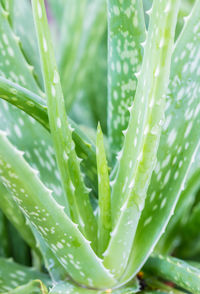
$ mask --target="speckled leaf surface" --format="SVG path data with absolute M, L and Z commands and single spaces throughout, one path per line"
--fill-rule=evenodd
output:
M 126 1 L 114 0 L 109 0 L 108 3 L 108 129 L 110 148 L 112 151 L 112 160 L 115 161 L 117 153 L 120 151 L 124 138 L 122 131 L 126 130 L 127 128 L 130 115 L 128 108 L 132 105 L 136 90 L 137 80 L 135 74 L 139 72 L 141 66 L 143 54 L 143 49 L 141 43 L 145 41 L 146 37 L 146 31 L 144 17 L 143 5 L 142 0 L 130 0 Z
M 200 61 L 199 46 L 200 18 L 199 20 L 200 6 L 199 0 L 197 1 L 190 17 L 175 47 L 172 60 L 171 77 L 169 88 L 169 94 L 167 99 L 166 112 L 166 116 L 157 157 L 158 157 L 158 162 L 148 190 L 148 195 L 143 213 L 136 234 L 128 267 L 124 276 L 130 278 L 133 272 L 137 272 L 141 265 L 143 264 L 164 231 L 169 220 L 172 215 L 181 192 L 184 188 L 189 171 L 199 147 L 200 107 L 199 95 L 200 91 L 199 74 L 200 74 L 199 67 Z
M 20 39 L 16 36 L 11 27 L 8 20 L 8 12 L 3 9 L 0 4 L 0 47 L 1 51 L 0 60 L 0 75 L 11 80 L 12 81 L 18 83 L 24 87 L 32 90 L 37 93 L 41 93 L 39 88 L 33 76 L 32 71 L 32 66 L 28 63 L 24 57 L 20 48 Z
M 179 1 L 155 1 L 153 6 L 149 29 L 144 52 L 144 57 L 133 107 L 131 108 L 131 112 L 129 124 L 126 134 L 123 148 L 119 155 L 119 168 L 115 179 L 113 183 L 112 198 L 112 217 L 113 227 L 108 248 L 104 253 L 104 264 L 111 269 L 114 274 L 119 277 L 125 269 L 132 247 L 133 241 L 137 226 L 144 204 L 148 187 L 155 164 L 156 160 L 156 155 L 161 133 L 161 127 L 164 115 L 165 103 L 165 96 L 169 80 L 170 66 L 175 29 L 179 4 Z M 118 252 L 123 252 L 119 257 Z
M 115 290 L 108 289 L 104 291 L 92 290 L 81 288 L 78 287 L 69 282 L 62 282 L 55 285 L 49 293 L 52 294 L 83 294 L 104 294 L 108 293 L 117 294 L 130 294 L 137 293 L 139 290 L 139 284 L 138 280 L 133 280 L 130 286 L 127 286 L 121 289 Z
M 77 225 L 70 220 L 64 211 L 64 207 L 58 204 L 51 195 L 51 191 L 45 187 L 24 159 L 22 153 L 10 144 L 5 134 L 1 132 L 0 135 L 0 162 L 1 172 L 0 177 L 5 186 L 9 188 L 13 195 L 13 197 L 25 215 L 27 219 L 38 231 L 43 239 L 53 252 L 54 254 L 66 271 L 66 276 L 68 272 L 71 277 L 79 283 L 89 286 L 98 287 L 112 286 L 116 282 L 112 275 L 103 265 L 102 260 L 97 257 L 91 247 L 89 241 L 79 232 Z M 26 180 L 22 177 L 26 173 Z
M 0 77 L 0 98 L 1 98 L 7 101 L 25 112 L 30 116 L 36 120 L 42 125 L 49 131 L 49 123 L 48 118 L 46 101 L 36 94 L 29 90 L 25 88 L 2 77 Z M 74 131 L 72 135 L 76 146 L 75 147 L 77 153 L 79 157 L 83 159 L 81 166 L 85 172 L 87 169 L 87 180 L 91 186 L 96 190 L 96 166 L 95 149 L 93 143 L 80 129 L 70 118 L 69 121 Z M 48 135 L 44 135 L 45 131 L 33 120 L 28 119 L 21 113 L 19 111 L 10 109 L 8 104 L 6 113 L 4 113 L 5 119 L 8 114 L 6 116 L 7 111 L 12 113 L 16 121 L 17 115 L 21 117 L 20 122 L 23 116 L 23 119 L 28 120 L 27 124 L 30 125 L 31 121 L 34 124 L 32 128 L 37 130 L 37 134 L 32 135 L 32 137 L 37 137 L 40 142 L 40 133 L 43 140 L 43 145 L 42 143 L 41 149 L 45 149 L 44 142 L 44 137 L 46 137 L 46 145 L 50 145 L 49 148 L 51 148 L 51 141 L 48 137 Z M 55 160 L 49 160 L 55 168 L 55 163 L 52 162 Z M 46 165 L 49 172 L 51 171 L 49 165 Z M 21 128 L 22 121 L 18 126 Z M 41 155 L 42 158 L 45 158 L 45 155 Z M 38 132 L 39 128 L 42 132 Z M 42 167 L 39 168 L 41 171 Z M 45 164 L 40 164 L 43 166 Z
M 10 291 L 17 287 L 25 284 L 34 279 L 39 279 L 44 282 L 44 284 L 50 286 L 51 283 L 49 277 L 45 274 L 37 271 L 32 268 L 26 267 L 16 263 L 9 259 L 0 258 L 0 289 L 1 293 L 9 292 Z
M 178 286 L 184 289 L 196 294 L 200 293 L 200 270 L 179 259 L 171 257 L 168 257 L 160 255 L 154 255 L 149 258 L 149 259 L 145 267 L 148 271 L 159 276 L 160 277 L 173 282 Z
M 35 239 L 29 227 L 26 222 L 25 218 L 21 211 L 17 206 L 9 190 L 1 183 L 0 184 L 0 208 L 4 214 L 7 218 L 13 225 L 18 231 L 22 237 L 32 249 L 36 249 L 36 244 Z
M 95 62 L 96 58 L 98 58 L 97 51 L 99 44 L 106 29 L 106 0 L 84 1 L 77 0 L 72 3 L 69 0 L 66 6 L 66 16 L 70 13 L 70 17 L 71 23 L 69 27 L 73 26 L 73 38 L 70 39 L 71 34 L 66 29 L 65 21 L 64 23 L 65 29 L 62 33 L 62 38 L 65 44 L 63 47 L 60 58 L 59 65 L 61 76 L 61 81 L 66 102 L 66 106 L 68 110 L 71 108 L 72 104 L 79 96 L 83 91 L 87 93 L 89 92 L 91 87 L 89 75 L 92 67 Z M 87 83 L 89 79 L 89 84 Z
M 60 183 L 60 179 L 56 165 L 52 143 L 48 133 L 36 121 L 29 117 L 19 110 L 4 101 L 0 101 L 0 126 L 1 130 L 6 130 L 12 143 L 25 152 L 26 159 L 32 166 L 34 168 L 40 171 L 40 175 L 42 179 L 47 185 L 50 188 L 54 190 L 54 196 L 60 203 L 64 203 L 62 199 L 62 189 Z M 1 52 L 0 57 L 0 75 L 5 78 L 26 88 L 42 95 L 43 96 L 32 74 L 32 69 L 25 59 L 20 48 L 18 39 L 12 30 L 7 18 L 7 14 L 0 5 L 0 32 L 2 32 L 0 35 Z M 10 96 L 15 100 L 16 89 L 13 89 L 13 94 L 11 90 Z M 29 107 L 31 107 L 31 102 Z
M 32 71 L 37 83 L 38 83 L 40 87 L 43 87 L 43 83 L 41 70 L 40 66 L 39 53 L 37 45 L 36 36 L 34 29 L 34 25 L 31 7 L 30 2 L 26 0 L 21 0 L 19 1 L 13 1 L 13 6 L 12 8 L 13 12 L 11 16 L 12 16 L 12 26 L 13 30 L 18 37 L 20 38 L 21 48 L 25 57 L 29 64 L 33 67 Z
M 83 175 L 80 169 L 80 160 L 77 156 L 75 150 L 75 145 L 72 136 L 73 130 L 68 121 L 65 109 L 65 105 L 59 75 L 57 69 L 54 53 L 49 31 L 44 2 L 40 0 L 33 0 L 32 2 L 34 19 L 41 59 L 45 87 L 45 91 L 47 98 L 48 114 L 51 134 L 52 138 L 63 187 L 65 193 L 69 211 L 68 212 L 74 222 L 78 224 L 79 228 L 86 238 L 92 242 L 92 247 L 96 248 L 97 232 L 97 228 L 96 219 L 93 212 L 89 197 L 89 193 L 88 189 L 85 185 Z
M 48 294 L 48 291 L 45 285 L 39 280 L 34 280 L 24 285 L 17 287 L 16 288 L 12 290 L 7 292 L 7 291 L 1 294 L 25 294 L 29 293 L 34 294 Z

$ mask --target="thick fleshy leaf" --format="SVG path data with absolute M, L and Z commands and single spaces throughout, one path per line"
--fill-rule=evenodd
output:
M 36 250 L 36 246 L 35 239 L 30 229 L 26 223 L 25 217 L 17 206 L 15 201 L 14 201 L 10 192 L 1 182 L 0 185 L 0 208 L 6 216 L 8 219 L 18 231 L 22 237 L 27 243 L 31 248 Z
M 40 0 L 32 0 L 33 12 L 35 24 L 40 52 L 45 88 L 47 99 L 49 121 L 51 134 L 53 140 L 56 157 L 61 177 L 63 187 L 68 203 L 69 214 L 74 222 L 78 224 L 79 228 L 86 238 L 92 242 L 92 247 L 96 248 L 97 234 L 97 226 L 95 217 L 93 213 L 92 207 L 90 202 L 88 190 L 85 186 L 83 176 L 80 169 L 80 161 L 75 152 L 75 145 L 72 139 L 72 130 L 67 118 L 62 90 L 58 73 L 48 26 L 44 2 Z
M 24 159 L 21 152 L 19 151 L 10 144 L 4 133 L 0 132 L 0 165 L 1 171 L 0 178 L 4 185 L 9 188 L 13 195 L 13 197 L 25 215 L 27 219 L 38 231 L 43 239 L 49 247 L 66 271 L 66 275 L 69 274 L 74 280 L 83 285 L 102 288 L 113 286 L 116 282 L 112 275 L 103 265 L 102 260 L 97 257 L 91 247 L 89 242 L 79 231 L 76 224 L 72 222 L 64 211 L 64 207 L 60 206 L 53 198 L 50 191 L 44 186 L 37 176 Z M 26 174 L 26 178 L 22 175 Z
M 194 240 L 190 234 L 192 230 L 184 228 L 188 221 L 188 219 L 190 223 L 191 209 L 195 200 L 196 194 L 200 186 L 200 169 L 197 169 L 189 178 L 187 182 L 185 190 L 181 194 L 178 202 L 173 216 L 170 221 L 168 225 L 165 233 L 162 237 L 157 245 L 155 251 L 165 255 L 167 254 L 171 254 L 177 246 L 181 243 L 183 243 L 183 246 L 187 251 L 185 241 L 183 241 L 185 235 L 190 244 L 191 241 L 192 252 L 194 253 L 194 242 L 196 244 L 196 248 L 200 247 L 196 243 L 196 239 Z M 198 225 L 195 227 L 199 229 Z
M 22 110 L 39 122 L 50 132 L 49 125 L 46 102 L 39 96 L 28 90 L 0 76 L 0 98 L 4 99 L 18 108 Z M 97 188 L 96 173 L 96 163 L 95 148 L 92 142 L 80 129 L 70 118 L 69 121 L 74 131 L 72 135 L 76 146 L 75 147 L 77 153 L 79 157 L 83 159 L 81 166 L 86 173 L 87 179 L 96 192 Z M 37 132 L 37 139 L 44 138 L 43 132 L 40 127 L 41 132 Z M 39 126 L 37 124 L 31 127 L 38 130 Z M 46 143 L 46 145 L 51 145 L 51 141 L 49 139 Z M 25 126 L 26 124 L 30 125 L 30 121 L 25 120 Z M 10 110 L 7 105 L 7 111 L 12 110 L 13 108 Z M 46 156 L 41 155 L 42 159 Z M 19 115 L 22 113 L 18 112 L 16 113 Z M 20 130 L 23 127 L 19 125 Z M 22 134 L 25 131 L 21 130 Z M 50 166 L 47 166 L 48 171 Z M 21 121 L 23 115 L 19 120 Z M 5 112 L 3 116 L 6 116 Z M 18 115 L 15 119 L 17 120 Z M 42 167 L 39 168 L 41 171 Z M 43 149 L 45 148 L 43 145 Z M 42 146 L 39 147 L 42 148 Z
M 34 279 L 38 279 L 48 286 L 50 286 L 51 282 L 48 276 L 48 275 L 45 274 L 37 271 L 32 268 L 23 266 L 14 262 L 10 259 L 8 259 L 0 258 L 0 289 L 1 293 L 4 292 L 8 292 L 19 286 L 23 285 L 33 280 Z M 31 292 L 27 292 L 25 293 L 29 293 Z
M 162 278 L 173 282 L 178 286 L 184 289 L 196 294 L 200 293 L 200 270 L 179 259 L 164 256 L 160 255 L 152 255 L 145 266 L 146 270 L 147 270 L 152 273 L 157 275 Z
M 20 41 L 18 37 L 14 33 L 9 23 L 8 18 L 8 12 L 3 9 L 0 4 L 0 47 L 1 51 L 0 58 L 0 75 L 12 81 L 21 85 L 22 86 L 32 90 L 37 93 L 42 94 L 33 76 L 32 67 L 29 65 L 24 57 L 20 48 Z
M 106 267 L 110 268 L 117 277 L 121 276 L 126 267 L 131 250 L 136 230 L 144 205 L 148 187 L 154 167 L 155 167 L 157 150 L 160 138 L 165 107 L 165 96 L 169 80 L 171 57 L 172 53 L 177 16 L 179 5 L 179 0 L 175 1 L 158 1 L 154 1 L 147 39 L 144 51 L 144 57 L 141 71 L 138 82 L 134 105 L 131 109 L 130 122 L 125 137 L 124 145 L 119 157 L 119 168 L 113 184 L 112 197 L 112 214 L 113 228 L 109 245 L 104 254 L 104 263 Z M 119 251 L 123 253 L 119 257 Z
M 184 188 L 190 168 L 199 148 L 200 142 L 199 138 L 200 116 L 200 103 L 199 99 L 200 91 L 199 75 L 200 53 L 200 44 L 199 40 L 200 32 L 200 21 L 199 17 L 200 11 L 200 2 L 197 1 L 176 45 L 173 54 L 171 72 L 171 79 L 169 87 L 169 94 L 167 99 L 166 112 L 166 116 L 157 157 L 158 157 L 158 162 L 150 184 L 144 210 L 139 224 L 134 242 L 130 259 L 125 275 L 126 278 L 136 273 L 152 251 L 154 247 L 163 233 L 173 213 L 181 192 Z
M 117 294 L 131 294 L 136 293 L 138 292 L 140 287 L 139 284 L 138 280 L 134 279 L 132 282 L 129 286 L 124 286 L 126 287 L 116 290 L 108 289 L 103 291 L 95 290 L 91 290 L 78 287 L 69 282 L 62 282 L 54 286 L 50 292 L 48 293 L 53 294 L 78 294 L 76 293 L 85 294 L 104 294 L 108 293 Z
M 98 47 L 106 28 L 106 0 L 101 0 L 85 1 L 76 0 L 72 2 L 68 0 L 65 5 L 65 10 L 66 14 L 63 20 L 62 44 L 60 61 L 59 64 L 62 86 L 66 102 L 67 109 L 69 110 L 74 100 L 80 95 L 82 91 L 87 91 L 87 86 L 90 91 L 91 86 L 89 78 L 89 86 L 87 82 L 88 80 L 91 69 L 95 62 L 95 59 L 99 57 L 96 54 Z M 66 20 L 68 20 L 68 27 L 66 24 Z
M 11 16 L 12 18 L 12 26 L 13 30 L 15 33 L 20 39 L 21 49 L 25 57 L 25 58 L 32 67 L 32 72 L 36 81 L 42 89 L 43 87 L 43 83 L 41 70 L 40 65 L 39 53 L 37 45 L 36 36 L 34 28 L 34 25 L 32 13 L 31 6 L 30 2 L 26 0 L 14 1 L 12 0 L 13 4 L 12 8 L 13 12 Z
M 56 164 L 53 150 L 51 140 L 48 134 L 37 122 L 10 105 L 6 102 L 0 101 L 0 129 L 5 130 L 9 133 L 9 137 L 12 143 L 20 149 L 24 151 L 27 160 L 32 166 L 40 171 L 40 175 L 42 179 L 47 185 L 49 188 L 53 189 L 55 198 L 62 204 L 64 203 L 63 192 L 60 183 L 60 179 Z M 0 5 L 0 44 L 1 48 L 0 61 L 0 74 L 7 79 L 18 84 L 21 86 L 40 94 L 43 96 L 32 74 L 32 69 L 26 61 L 19 45 L 19 40 L 12 30 L 7 18 L 7 14 Z M 15 97 L 16 89 L 15 89 L 12 97 Z
M 122 131 L 127 129 L 130 114 L 128 108 L 132 105 L 136 90 L 137 80 L 135 73 L 139 72 L 142 63 L 143 49 L 141 43 L 145 41 L 146 37 L 146 30 L 145 26 L 143 5 L 142 0 L 130 0 L 122 2 L 118 0 L 109 0 L 108 3 L 108 129 L 110 148 L 112 151 L 112 160 L 114 161 L 117 154 L 121 149 L 124 138 L 123 132 Z
M 112 225 L 111 222 L 111 205 L 110 188 L 108 168 L 105 151 L 104 146 L 103 138 L 103 134 L 99 123 L 97 130 L 96 150 L 97 158 L 98 185 L 99 212 L 98 213 L 98 254 L 102 255 L 102 254 L 105 250 L 108 244 L 110 237 L 110 233 Z
M 24 285 L 18 287 L 10 291 L 2 293 L 3 294 L 25 294 L 29 293 L 34 294 L 48 294 L 48 291 L 45 285 L 39 280 L 34 280 Z

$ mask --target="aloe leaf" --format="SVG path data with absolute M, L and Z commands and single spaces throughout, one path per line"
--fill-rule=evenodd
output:
M 181 192 L 180 197 L 175 209 L 175 212 L 168 225 L 165 233 L 162 237 L 158 243 L 156 247 L 156 252 L 166 255 L 167 254 L 171 254 L 174 250 L 179 244 L 181 240 L 184 236 L 184 223 L 186 223 L 190 217 L 191 213 L 191 208 L 194 204 L 196 194 L 200 186 L 200 169 L 197 169 L 190 177 L 187 182 L 185 190 Z M 191 231 L 187 229 L 187 233 L 189 236 Z M 186 245 L 184 241 L 184 248 Z M 194 253 L 194 246 L 193 251 Z M 189 239 L 192 240 L 192 238 Z
M 43 260 L 45 268 L 46 268 L 50 276 L 53 283 L 55 283 L 62 280 L 65 280 L 66 276 L 66 271 L 64 267 L 63 267 L 55 256 L 53 252 L 43 239 L 39 232 L 37 230 L 33 225 L 30 225 L 37 243 L 37 247 L 39 248 L 42 255 Z
M 147 270 L 152 273 L 157 275 L 162 278 L 166 280 L 169 280 L 173 282 L 178 286 L 193 293 L 200 293 L 200 272 L 198 269 L 179 259 L 164 256 L 160 255 L 154 255 L 149 258 L 149 259 L 145 266 L 146 270 Z
M 8 292 L 1 293 L 4 294 L 25 294 L 29 293 L 34 294 L 48 294 L 48 291 L 45 285 L 39 280 L 35 280 L 23 285 L 18 287 Z
M 138 227 L 132 250 L 132 252 L 125 276 L 130 278 L 135 273 L 136 273 L 152 251 L 165 229 L 173 213 L 181 192 L 184 188 L 192 163 L 200 147 L 198 128 L 199 130 L 200 116 L 199 91 L 200 87 L 198 74 L 199 70 L 200 57 L 198 53 L 200 49 L 199 35 L 200 29 L 199 15 L 200 11 L 200 4 L 197 0 L 191 14 L 190 18 L 186 24 L 176 44 L 173 55 L 172 60 L 171 76 L 169 88 L 169 93 L 166 106 L 166 119 L 163 127 L 163 131 L 157 156 L 158 162 L 150 184 L 144 210 Z
M 10 259 L 8 259 L 0 258 L 0 289 L 1 293 L 10 291 L 17 287 L 25 284 L 34 279 L 38 279 L 48 286 L 50 286 L 51 282 L 48 276 L 48 275 L 45 274 L 37 271 L 32 268 L 24 266 L 21 265 L 14 262 Z M 25 292 L 28 293 L 32 293 L 30 292 Z
M 45 101 L 36 94 L 0 76 L 0 98 L 4 99 L 13 105 L 22 110 L 32 117 L 45 127 L 50 132 L 47 110 L 47 106 Z M 80 129 L 70 118 L 69 121 L 74 131 L 72 135 L 76 146 L 75 147 L 77 154 L 84 160 L 80 163 L 84 171 L 88 170 L 87 171 L 87 177 L 90 184 L 95 190 L 97 189 L 96 176 L 96 163 L 95 148 L 92 142 Z M 41 138 L 45 137 L 44 136 L 42 130 Z M 37 136 L 40 137 L 39 131 Z M 19 118 L 20 121 L 23 118 Z M 47 143 L 50 145 L 50 142 Z M 44 155 L 41 156 L 44 158 Z
M 72 222 L 64 211 L 64 207 L 60 206 L 53 198 L 50 191 L 45 187 L 24 159 L 21 152 L 11 145 L 4 133 L 0 132 L 0 160 L 1 172 L 0 177 L 5 186 L 10 188 L 14 198 L 20 208 L 26 216 L 27 220 L 37 229 L 43 239 L 50 248 L 58 260 L 72 278 L 80 284 L 87 286 L 102 288 L 111 286 L 116 283 L 115 279 L 103 265 L 102 260 L 97 257 L 91 247 L 89 242 L 80 232 L 76 224 Z M 26 179 L 24 179 L 24 174 L 26 174 Z
M 9 191 L 1 182 L 0 185 L 0 207 L 1 209 L 8 219 L 18 231 L 23 238 L 31 248 L 36 250 L 36 247 L 35 240 L 31 231 L 29 227 L 27 226 L 26 221 L 22 213 L 19 208 L 18 208 Z
M 134 280 L 130 286 L 127 286 L 116 290 L 108 289 L 104 291 L 96 290 L 92 290 L 81 288 L 75 285 L 74 285 L 70 282 L 61 282 L 55 285 L 49 293 L 52 294 L 78 294 L 76 293 L 85 294 L 104 294 L 108 293 L 117 294 L 129 294 L 136 293 L 138 292 L 140 287 L 139 284 L 138 280 Z
M 111 226 L 112 226 L 111 221 L 111 208 L 110 187 L 108 169 L 103 139 L 103 134 L 99 123 L 97 130 L 97 139 L 96 146 L 97 162 L 98 184 L 99 211 L 98 218 L 98 251 L 99 255 L 103 255 L 102 254 L 105 250 L 108 244 L 110 236 Z
M 63 86 L 63 89 L 65 89 L 68 82 L 72 73 L 74 65 L 76 61 L 79 42 L 81 37 L 84 20 L 85 13 L 87 5 L 87 0 L 79 1 L 80 0 L 75 0 L 72 2 L 68 0 L 65 3 L 63 7 L 63 15 L 61 27 L 61 35 L 60 58 L 59 62 L 60 66 L 60 70 L 61 82 Z M 63 90 L 66 95 L 67 93 L 67 100 L 69 100 L 70 93 Z
M 1 51 L 0 60 L 0 75 L 12 81 L 21 85 L 22 86 L 32 90 L 37 93 L 42 94 L 33 76 L 32 70 L 34 69 L 29 65 L 24 57 L 20 48 L 20 41 L 18 37 L 14 33 L 9 23 L 8 18 L 8 12 L 3 9 L 1 4 L 0 6 L 0 47 Z
M 131 111 L 130 122 L 125 137 L 124 145 L 120 155 L 119 169 L 113 185 L 112 196 L 112 213 L 113 229 L 108 247 L 104 254 L 104 263 L 106 267 L 110 268 L 117 277 L 121 276 L 127 264 L 131 250 L 137 226 L 145 201 L 147 190 L 156 161 L 156 155 L 161 133 L 161 123 L 163 119 L 165 107 L 165 93 L 167 89 L 169 78 L 171 56 L 178 10 L 179 5 L 179 1 L 154 1 L 147 39 L 144 52 L 144 57 L 140 77 L 139 77 L 134 106 Z M 124 252 L 120 257 L 119 252 Z
M 88 190 L 85 185 L 80 169 L 80 162 L 75 151 L 75 145 L 72 139 L 72 132 L 71 127 L 68 122 L 65 110 L 64 100 L 60 83 L 56 64 L 53 52 L 53 48 L 51 42 L 45 8 L 43 1 L 32 1 L 33 7 L 33 11 L 39 46 L 43 71 L 43 75 L 47 99 L 49 120 L 51 133 L 53 140 L 57 161 L 65 194 L 67 198 L 69 207 L 69 212 L 72 220 L 78 224 L 79 228 L 85 235 L 87 239 L 92 241 L 92 246 L 96 247 L 96 233 L 97 229 L 96 222 L 90 202 Z M 65 165 L 62 164 L 64 159 Z
M 30 2 L 26 0 L 15 1 L 11 0 L 13 1 L 12 9 L 14 13 L 10 12 L 12 13 L 11 18 L 12 16 L 12 26 L 13 30 L 18 37 L 19 37 L 21 46 L 20 47 L 22 51 L 25 58 L 32 67 L 33 67 L 32 72 L 35 79 L 41 88 L 43 88 L 42 79 L 42 75 L 40 65 L 39 52 L 37 44 L 32 13 Z M 20 8 L 23 7 L 23 9 Z
M 29 114 L 36 120 L 46 128 L 49 129 L 47 110 L 47 107 L 45 102 L 43 98 L 40 98 L 40 97 L 29 90 L 25 88 L 24 88 L 17 84 L 2 77 L 0 77 L 0 97 L 5 100 L 22 110 Z
M 73 102 L 80 92 L 86 92 L 90 91 L 91 85 L 89 76 L 92 68 L 95 62 L 95 59 L 98 58 L 97 51 L 99 44 L 106 29 L 106 0 L 96 0 L 94 1 L 87 1 L 87 5 L 84 1 L 74 1 L 73 4 L 69 1 L 65 8 L 68 15 L 70 13 L 69 8 L 70 7 L 77 13 L 71 13 L 72 24 L 68 28 L 72 26 L 76 32 L 76 38 L 70 38 L 72 30 L 69 34 L 64 30 L 62 34 L 65 46 L 63 46 L 65 54 L 61 54 L 61 56 L 59 64 L 61 76 L 61 81 L 63 89 L 64 95 L 66 98 L 66 106 L 69 111 Z M 64 18 L 64 24 L 66 29 L 66 18 Z M 76 47 L 76 51 L 75 49 L 72 40 L 74 40 Z M 87 81 L 89 81 L 89 85 L 87 86 Z M 75 5 L 78 8 L 75 10 Z
M 135 73 L 138 73 L 140 69 L 142 61 L 143 51 L 141 44 L 146 39 L 146 32 L 144 18 L 144 13 L 142 0 L 129 0 L 121 3 L 119 0 L 109 0 L 108 3 L 108 129 L 110 148 L 112 151 L 112 160 L 114 160 L 117 154 L 121 149 L 124 138 L 123 131 L 127 129 L 130 114 L 128 108 L 132 105 L 136 90 L 137 80 Z

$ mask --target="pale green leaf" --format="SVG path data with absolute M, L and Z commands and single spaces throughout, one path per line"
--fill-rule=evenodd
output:
M 33 76 L 33 70 L 32 66 L 28 64 L 20 48 L 20 39 L 16 36 L 11 27 L 8 20 L 8 12 L 4 10 L 0 3 L 0 47 L 1 51 L 0 58 L 0 75 L 22 86 L 32 90 L 37 93 L 42 94 L 40 89 Z
M 116 282 L 112 275 L 103 265 L 102 260 L 97 257 L 91 247 L 89 242 L 80 232 L 76 224 L 72 222 L 64 211 L 64 207 L 60 206 L 53 198 L 50 191 L 44 186 L 37 176 L 23 158 L 22 153 L 11 145 L 5 135 L 1 131 L 0 136 L 0 166 L 1 170 L 0 179 L 9 188 L 13 195 L 13 199 L 16 201 L 20 208 L 26 216 L 27 220 L 37 229 L 43 239 L 50 248 L 58 260 L 72 279 L 81 284 L 88 286 L 96 287 L 100 288 L 113 286 Z M 24 174 L 26 174 L 26 179 L 24 179 Z
M 160 255 L 154 255 L 149 258 L 149 259 L 146 265 L 145 264 L 145 269 L 150 272 L 157 275 L 162 278 L 173 282 L 178 286 L 184 289 L 196 294 L 200 293 L 200 270 L 179 259 L 177 259 L 172 257 L 168 257 Z
M 108 168 L 105 151 L 104 146 L 103 138 L 103 134 L 99 123 L 97 130 L 96 152 L 97 160 L 98 185 L 99 212 L 98 213 L 98 254 L 101 255 L 105 250 L 108 244 L 110 237 L 110 233 L 112 225 L 111 222 L 111 205 L 110 188 Z
M 110 148 L 112 151 L 112 160 L 114 161 L 117 154 L 121 149 L 124 138 L 123 131 L 127 129 L 130 114 L 128 108 L 132 105 L 136 90 L 137 80 L 135 73 L 139 72 L 141 66 L 143 54 L 143 49 L 141 43 L 145 41 L 146 35 L 143 6 L 142 0 L 130 0 L 122 2 L 118 0 L 109 0 L 108 3 L 108 129 Z
M 30 229 L 26 223 L 25 217 L 24 216 L 21 211 L 17 206 L 15 201 L 13 199 L 11 194 L 8 187 L 7 189 L 1 182 L 0 184 L 0 208 L 6 216 L 8 219 L 18 231 L 22 237 L 27 243 L 33 249 L 37 251 L 36 246 L 35 239 Z
M 38 0 L 32 0 L 34 18 L 40 52 L 46 96 L 47 96 L 48 113 L 51 133 L 53 141 L 58 165 L 64 190 L 68 203 L 69 214 L 74 222 L 78 224 L 80 230 L 81 230 L 88 240 L 92 241 L 92 245 L 95 249 L 97 236 L 97 226 L 90 201 L 89 196 L 88 189 L 86 188 L 80 168 L 80 161 L 77 156 L 75 150 L 75 145 L 72 139 L 72 129 L 68 122 L 65 107 L 63 95 L 56 64 L 47 21 L 44 1 Z
M 121 276 L 127 265 L 139 219 L 144 206 L 147 190 L 156 161 L 157 150 L 160 138 L 165 107 L 165 97 L 169 79 L 170 67 L 178 9 L 179 5 L 179 1 L 161 1 L 155 0 L 153 6 L 147 39 L 144 51 L 144 57 L 141 72 L 139 78 L 134 104 L 131 110 L 131 114 L 128 128 L 126 132 L 124 144 L 123 148 L 120 152 L 119 161 L 119 168 L 115 179 L 113 183 L 112 198 L 112 216 L 113 228 L 109 245 L 104 255 L 104 263 L 106 267 L 110 268 L 117 277 Z M 119 251 L 124 253 L 119 255 Z
M 200 85 L 199 81 L 200 47 L 199 37 L 200 27 L 200 21 L 199 17 L 200 11 L 200 2 L 196 1 L 194 8 L 176 44 L 172 59 L 171 75 L 169 87 L 169 94 L 167 98 L 166 111 L 166 116 L 158 152 L 158 161 L 148 191 L 148 195 L 140 222 L 138 227 L 131 254 L 128 266 L 126 270 L 125 277 L 130 277 L 137 272 L 154 248 L 160 237 L 164 232 L 167 225 L 173 213 L 181 192 L 184 188 L 193 161 L 200 146 L 199 134 L 200 120 L 200 105 L 199 101 Z
M 48 291 L 45 285 L 39 280 L 34 280 L 24 285 L 18 287 L 12 290 L 7 292 L 7 291 L 1 294 L 25 294 L 29 293 L 34 294 L 48 294 Z
M 14 262 L 10 259 L 8 259 L 0 258 L 0 289 L 1 293 L 8 292 L 14 289 L 19 286 L 23 285 L 34 279 L 38 279 L 48 286 L 52 285 L 51 284 L 49 277 L 45 274 L 37 271 L 32 268 L 23 266 Z M 29 293 L 31 292 L 27 292 L 25 293 Z

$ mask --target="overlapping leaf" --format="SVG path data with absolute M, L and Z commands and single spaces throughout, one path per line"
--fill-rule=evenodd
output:
M 48 286 L 52 285 L 49 278 L 46 274 L 36 271 L 32 268 L 26 267 L 18 264 L 9 259 L 0 258 L 0 289 L 1 293 L 4 292 L 2 293 L 8 292 L 19 286 L 26 284 L 32 280 L 35 279 L 39 279 L 43 282 Z M 20 293 L 22 292 L 17 292 Z
M 151 256 L 146 265 L 146 269 L 152 273 L 153 273 L 166 280 L 172 281 L 173 282 L 178 286 L 184 289 L 196 294 L 200 293 L 200 270 L 179 259 L 174 258 L 170 257 L 166 257 L 161 255 L 154 255 L 152 256 Z
M 172 215 L 181 192 L 184 188 L 191 165 L 199 148 L 200 106 L 200 90 L 199 75 L 200 53 L 199 43 L 200 21 L 199 17 L 200 9 L 200 4 L 197 0 L 189 19 L 176 45 L 173 55 L 171 73 L 171 81 L 169 87 L 169 94 L 167 99 L 166 112 L 166 116 L 158 152 L 158 162 L 153 175 L 149 189 L 144 211 L 140 220 L 133 246 L 129 264 L 125 275 L 125 279 L 130 278 L 133 272 L 137 272 L 148 256 L 164 231 L 169 220 Z
M 68 212 L 74 222 L 78 224 L 79 228 L 90 242 L 91 241 L 94 248 L 96 247 L 97 233 L 97 226 L 90 201 L 88 190 L 85 185 L 83 177 L 80 168 L 80 161 L 75 152 L 75 145 L 72 138 L 72 130 L 69 124 L 65 110 L 65 104 L 55 59 L 49 31 L 44 2 L 40 0 L 33 0 L 32 2 L 34 18 L 40 52 L 46 96 L 47 96 L 48 113 L 50 126 L 51 135 L 53 140 L 54 148 L 64 190 L 67 202 L 68 202 Z
M 140 77 L 139 77 L 135 100 L 132 109 L 128 128 L 125 137 L 124 145 L 119 157 L 119 168 L 113 184 L 112 197 L 112 217 L 113 227 L 109 244 L 107 249 L 104 254 L 104 264 L 114 272 L 116 276 L 120 276 L 126 267 L 131 250 L 137 226 L 144 204 L 148 187 L 155 164 L 156 160 L 156 155 L 161 133 L 161 127 L 163 119 L 165 106 L 165 96 L 169 80 L 170 66 L 173 42 L 179 4 L 179 1 L 155 1 L 151 18 L 147 40 L 145 47 L 144 56 Z M 119 252 L 123 252 L 120 257 Z
M 122 131 L 127 129 L 130 114 L 129 113 L 128 108 L 132 105 L 135 94 L 137 84 L 137 80 L 135 73 L 139 72 L 141 66 L 143 51 L 141 44 L 146 39 L 146 32 L 144 19 L 143 4 L 141 0 L 130 0 L 122 2 L 118 0 L 108 1 L 108 129 L 110 145 L 110 149 L 112 150 L 112 160 L 114 161 L 117 154 L 121 149 L 124 138 Z
M 4 133 L 0 132 L 0 167 L 1 169 L 0 178 L 4 185 L 10 189 L 15 200 L 20 208 L 26 216 L 27 220 L 34 226 L 66 271 L 66 275 L 68 274 L 79 283 L 87 286 L 99 288 L 113 286 L 116 282 L 112 275 L 103 265 L 102 261 L 95 254 L 90 245 L 89 241 L 85 239 L 78 229 L 76 224 L 71 221 L 64 211 L 64 207 L 62 207 L 55 201 L 50 192 L 41 182 L 26 162 L 20 152 L 10 144 Z M 24 174 L 26 174 L 26 179 L 24 179 Z

